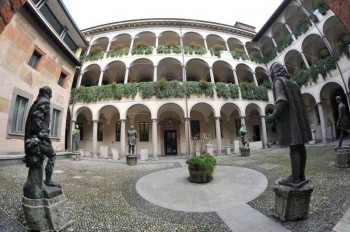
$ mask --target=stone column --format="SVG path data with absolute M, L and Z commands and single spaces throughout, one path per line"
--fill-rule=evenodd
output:
M 107 46 L 106 51 L 104 55 L 104 58 L 107 58 L 107 53 L 110 49 L 111 43 L 113 42 L 110 41 Z
M 217 155 L 221 155 L 221 134 L 220 121 L 220 117 L 215 117 L 216 134 L 217 146 Z
M 258 86 L 257 77 L 256 79 L 256 74 L 257 73 L 253 72 L 252 73 L 254 80 L 255 85 Z
M 125 123 L 125 119 L 122 119 L 120 120 L 121 124 L 121 132 L 120 145 L 121 155 L 124 156 L 126 155 L 125 147 L 126 145 L 126 132 Z
M 98 86 L 101 86 L 102 84 L 104 71 L 102 70 L 101 69 L 99 79 Z
M 205 39 L 203 39 L 204 45 L 206 50 L 207 49 L 208 51 L 208 48 L 207 43 Z
M 152 145 L 153 155 L 153 159 L 158 160 L 158 156 L 157 147 L 158 143 L 157 142 L 158 139 L 157 134 L 157 119 L 152 119 Z
M 213 71 L 213 69 L 214 68 L 210 67 L 209 66 L 210 76 L 211 83 L 215 84 L 214 76 Z
M 186 75 L 186 68 L 184 64 L 182 67 L 183 81 L 184 82 L 188 81 L 187 80 Z
M 87 50 L 86 55 L 89 55 L 92 45 L 89 45 L 89 46 Z
M 250 57 L 247 49 L 246 46 L 243 46 L 243 47 L 245 51 L 247 56 Z
M 158 46 L 159 40 L 159 36 L 156 36 L 156 39 L 155 48 L 159 47 Z
M 188 156 L 191 156 L 191 151 L 190 153 L 191 149 L 190 144 L 189 142 L 191 138 L 189 137 L 191 137 L 189 129 L 190 128 L 189 125 L 189 118 L 185 118 L 184 120 L 186 121 L 184 121 L 185 125 L 185 129 L 186 137 L 185 135 L 186 141 L 186 152 Z
M 82 85 L 81 84 L 83 73 L 81 72 L 78 77 L 77 85 L 76 88 L 78 88 Z
M 310 67 L 310 66 L 303 52 L 300 52 L 300 56 L 301 55 L 305 65 L 307 68 L 308 70 Z
M 327 143 L 326 128 L 326 123 L 324 117 L 323 109 L 322 104 L 321 102 L 318 102 L 317 105 L 319 113 L 321 126 L 322 139 L 322 143 Z
M 274 38 L 272 36 L 271 39 L 275 47 L 277 47 L 277 44 Z
M 125 67 L 126 71 L 125 70 L 124 84 L 128 83 L 129 69 L 128 67 Z
M 234 80 L 236 85 L 238 85 L 239 84 L 236 71 L 237 70 L 233 69 Z
M 225 43 L 226 51 L 230 52 L 229 47 L 227 43 L 227 41 L 225 41 Z
M 267 147 L 267 133 L 266 128 L 265 115 L 261 115 L 260 118 L 261 116 L 262 133 L 262 140 L 263 148 L 266 149 Z
M 131 50 L 132 52 L 134 41 L 134 37 L 131 41 L 130 45 L 129 54 L 130 56 L 131 54 Z
M 289 33 L 292 37 L 294 41 L 296 40 L 295 36 L 293 35 L 295 34 L 293 34 L 291 29 L 287 23 L 284 23 L 284 24 L 287 29 Z
M 242 124 L 246 125 L 245 118 L 245 116 L 240 116 L 241 122 L 241 126 Z
M 70 131 L 69 132 L 69 136 L 68 141 L 70 142 L 68 142 L 70 150 L 74 149 L 73 148 L 72 141 L 73 143 L 72 139 L 73 133 L 74 128 L 75 130 L 76 121 L 72 120 L 71 125 Z
M 98 120 L 93 120 L 93 136 L 92 141 L 93 139 L 92 143 L 93 151 L 92 150 L 93 154 L 93 158 L 97 158 L 97 136 L 98 124 Z
M 153 78 L 153 82 L 156 82 L 157 80 L 157 67 L 155 64 L 154 69 Z

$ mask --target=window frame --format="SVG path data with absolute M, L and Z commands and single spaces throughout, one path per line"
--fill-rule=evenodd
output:
M 201 137 L 201 131 L 200 124 L 200 120 L 191 120 L 190 123 L 190 130 L 192 139 L 196 139 L 194 138 L 200 139 Z M 197 125 L 198 133 L 196 134 L 194 134 L 194 130 L 197 128 L 195 128 Z
M 63 88 L 66 88 L 66 84 L 68 76 L 68 72 L 66 72 L 66 71 L 62 69 L 62 71 L 61 71 L 58 79 L 57 84 Z M 64 76 L 62 79 L 63 79 L 61 84 L 60 85 L 61 77 Z
M 46 54 L 40 49 L 36 46 L 34 46 L 33 50 L 30 55 L 28 60 L 27 65 L 35 70 L 39 71 L 41 66 L 42 61 Z M 30 63 L 30 62 L 34 54 L 36 54 L 40 55 L 40 57 L 37 61 L 33 67 Z
M 149 136 L 150 138 L 149 133 L 150 131 L 149 124 L 150 126 L 149 122 L 140 122 L 139 125 L 139 135 L 140 133 L 139 138 L 140 142 L 149 142 Z M 147 124 L 147 128 L 146 126 Z
M 115 140 L 116 142 L 120 142 L 121 140 L 121 122 L 116 122 L 116 127 L 115 136 Z
M 64 109 L 61 107 L 57 105 L 51 103 L 50 116 L 50 136 L 53 140 L 54 139 L 60 140 L 61 134 L 62 121 L 62 117 L 64 112 Z M 52 130 L 52 126 L 54 114 L 53 115 L 54 110 L 58 111 L 60 112 L 59 116 L 57 120 L 57 136 L 56 134 L 54 135 Z
M 8 115 L 7 128 L 6 138 L 13 138 L 24 137 L 25 133 L 25 125 L 28 115 L 29 110 L 33 102 L 33 95 L 29 93 L 18 88 L 14 87 L 14 90 L 13 90 L 11 102 Z M 24 124 L 23 129 L 23 133 L 19 132 L 13 132 L 12 129 L 12 120 L 14 117 L 14 110 L 16 102 L 17 96 L 19 96 L 28 99 L 27 105 L 24 114 L 23 122 Z

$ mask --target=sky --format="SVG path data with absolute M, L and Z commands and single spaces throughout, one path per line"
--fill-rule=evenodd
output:
M 63 0 L 63 1 L 71 15 L 80 29 L 84 29 L 103 24 L 135 19 L 158 18 L 177 18 L 201 20 L 225 24 L 233 25 L 237 22 L 244 23 L 256 27 L 257 33 L 282 2 L 282 0 L 191 0 L 176 0 L 171 3 L 170 1 L 158 0 L 132 0 L 128 1 L 108 0 L 100 0 L 96 1 L 90 0 Z

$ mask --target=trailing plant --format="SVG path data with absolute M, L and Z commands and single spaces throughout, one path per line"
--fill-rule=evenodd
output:
M 153 48 L 148 42 L 141 40 L 137 42 L 131 52 L 133 54 L 131 55 L 138 54 L 142 54 L 140 55 L 146 54 L 144 55 L 152 54 L 153 50 Z
M 123 97 L 128 98 L 133 98 L 137 95 L 138 87 L 137 89 L 137 84 L 133 83 L 127 83 L 122 85 L 124 86 L 123 90 Z
M 142 99 L 148 99 L 155 95 L 154 83 L 152 82 L 140 82 L 142 83 L 138 83 L 138 86 Z
M 284 50 L 286 48 L 292 44 L 293 40 L 292 36 L 289 34 L 285 36 L 277 45 L 277 51 L 280 52 Z
M 267 89 L 271 89 L 271 85 L 270 81 L 266 80 L 264 80 L 260 86 L 265 87 Z
M 267 90 L 265 87 L 257 86 L 253 83 L 245 82 L 241 82 L 239 85 L 241 91 L 242 99 L 253 100 L 268 100 L 268 95 Z
M 107 57 L 120 57 L 124 55 L 128 55 L 129 53 L 129 48 L 119 48 L 121 49 L 117 49 L 109 50 L 107 53 Z
M 293 31 L 294 32 L 292 32 L 296 39 L 302 34 L 308 31 L 309 27 L 312 25 L 309 19 L 304 19 L 306 20 L 301 21 L 298 25 Z
M 227 84 L 226 83 L 218 82 L 216 84 L 215 82 L 215 87 L 217 95 L 217 97 L 222 97 L 220 98 L 228 99 L 230 96 L 230 90 Z
M 193 81 L 189 81 L 187 82 L 186 83 L 186 96 L 195 95 L 199 96 L 204 95 L 209 97 L 213 97 L 214 93 L 213 89 L 212 84 L 205 81 L 199 82 Z
M 203 47 L 197 47 L 199 48 L 195 47 L 185 46 L 184 49 L 184 53 L 187 54 L 192 55 L 194 54 L 199 55 L 203 55 L 207 53 L 207 50 Z
M 99 52 L 104 52 L 104 50 L 101 46 L 97 45 L 93 46 L 90 50 L 90 53 L 89 54 L 93 55 L 94 54 L 101 53 Z
M 247 60 L 248 58 L 248 57 L 244 49 L 240 48 L 235 48 L 232 52 L 231 50 L 231 54 L 234 59 L 238 59 L 242 58 L 242 60 Z
M 194 168 L 203 169 L 205 170 L 204 179 L 205 181 L 209 179 L 207 178 L 211 178 L 213 172 L 216 166 L 216 160 L 213 156 L 206 154 L 204 155 L 196 156 L 189 159 L 186 162 L 189 166 Z
M 170 47 L 166 46 L 158 46 L 157 49 L 157 53 L 160 54 L 168 54 L 172 53 L 179 54 L 183 51 L 182 50 L 180 46 L 174 46 Z
M 218 57 L 220 57 L 220 51 L 226 50 L 225 46 L 220 44 L 215 44 L 214 46 L 209 49 L 212 56 L 214 55 Z
M 258 63 L 264 63 L 264 59 L 258 51 L 252 51 L 249 56 L 251 61 Z
M 239 88 L 237 84 L 234 84 L 230 83 L 229 82 L 228 87 L 230 91 L 230 98 L 234 99 L 239 98 Z
M 319 21 L 318 17 L 312 13 L 310 14 L 310 18 L 314 23 L 318 23 Z
M 323 15 L 325 15 L 329 9 L 329 6 L 322 0 L 314 0 L 313 3 L 315 8 L 319 10 L 319 12 Z
M 323 59 L 329 56 L 330 54 L 329 50 L 326 48 L 322 49 L 321 49 L 319 53 L 320 58 Z
M 269 62 L 275 58 L 276 58 L 277 54 L 277 49 L 275 46 L 274 49 L 273 47 L 269 53 L 264 55 L 264 60 L 263 58 L 264 63 L 268 63 Z

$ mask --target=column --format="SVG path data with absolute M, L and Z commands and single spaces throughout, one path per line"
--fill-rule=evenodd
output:
M 104 56 L 104 58 L 107 58 L 107 54 L 110 49 L 111 43 L 113 42 L 110 41 L 107 46 Z
M 129 54 L 130 55 L 133 48 L 134 41 L 134 37 L 131 41 L 130 45 Z
M 252 73 L 254 80 L 256 86 L 258 86 L 257 77 L 256 79 L 256 74 L 257 73 L 253 72 Z
M 157 67 L 155 64 L 154 69 L 153 78 L 153 82 L 156 82 L 157 80 Z
M 300 52 L 300 56 L 301 55 L 305 65 L 307 68 L 308 69 L 310 69 L 310 66 L 306 58 L 304 53 L 302 52 Z
M 183 82 L 186 82 L 187 81 L 186 76 L 186 67 L 184 66 L 182 66 Z
M 82 85 L 81 84 L 83 73 L 81 72 L 78 77 L 76 88 L 78 88 Z
M 287 23 L 284 23 L 284 24 L 289 32 L 289 33 L 292 37 L 294 41 L 296 40 L 295 36 L 293 35 L 295 34 L 293 34 L 291 29 Z
M 216 134 L 217 146 L 217 155 L 221 155 L 221 134 L 220 121 L 220 117 L 215 117 Z
M 98 124 L 98 120 L 93 120 L 93 136 L 92 140 L 93 139 L 92 143 L 93 155 L 92 157 L 95 158 L 97 158 L 97 136 Z
M 261 125 L 262 131 L 262 140 L 263 148 L 266 149 L 267 147 L 267 133 L 266 128 L 265 115 L 261 115 L 260 118 L 261 116 L 261 123 L 262 127 Z
M 206 50 L 207 49 L 208 51 L 208 48 L 207 43 L 205 39 L 203 39 L 204 45 Z
M 75 129 L 76 121 L 72 120 L 71 123 L 71 127 L 69 133 L 69 137 L 68 139 L 69 143 L 68 141 L 69 146 L 68 151 L 70 148 L 71 152 L 73 148 L 72 142 L 73 142 L 72 138 L 73 134 L 73 130 Z
M 82 47 L 78 47 L 76 51 L 75 52 L 75 56 L 78 58 L 80 58 L 82 50 Z
M 86 55 L 90 55 L 89 54 L 92 46 L 90 44 L 87 50 Z
M 211 67 L 209 67 L 210 77 L 211 83 L 215 84 L 214 76 L 213 72 L 213 68 Z
M 247 49 L 246 46 L 243 46 L 243 47 L 245 51 L 247 56 L 249 57 L 249 54 Z
M 226 51 L 230 52 L 229 47 L 227 43 L 227 41 L 225 41 L 225 43 Z
M 191 152 L 190 141 L 189 143 L 190 139 L 189 122 L 189 118 L 185 118 L 184 121 L 185 119 L 184 123 L 185 121 L 185 129 L 186 137 L 185 135 L 186 141 L 186 155 L 191 156 L 190 150 Z
M 122 119 L 120 120 L 121 124 L 121 133 L 120 146 L 121 156 L 125 156 L 126 154 L 125 148 L 126 140 L 126 134 L 125 123 L 125 119 Z
M 104 71 L 102 70 L 101 69 L 98 83 L 98 86 L 101 86 L 102 84 L 103 77 Z
M 155 48 L 159 47 L 158 46 L 159 40 L 159 36 L 156 36 L 156 39 Z
M 245 116 L 240 116 L 241 121 L 241 125 L 243 125 L 243 124 L 247 126 L 245 122 Z
M 271 37 L 271 39 L 275 47 L 277 47 L 277 44 L 273 37 Z
M 239 85 L 237 74 L 235 69 L 233 69 L 233 73 L 236 86 L 237 85 Z M 239 96 L 238 95 L 239 99 L 242 99 L 241 95 L 241 91 L 240 88 L 238 88 Z
M 158 137 L 157 136 L 157 119 L 152 119 L 152 145 L 153 159 L 158 160 L 158 156 L 157 147 L 158 143 L 157 142 Z
M 326 123 L 324 117 L 323 109 L 322 104 L 321 102 L 318 102 L 317 105 L 319 113 L 321 126 L 322 139 L 322 143 L 327 143 L 326 128 Z
M 125 70 L 124 84 L 128 83 L 129 69 L 128 67 L 125 67 L 126 71 Z

